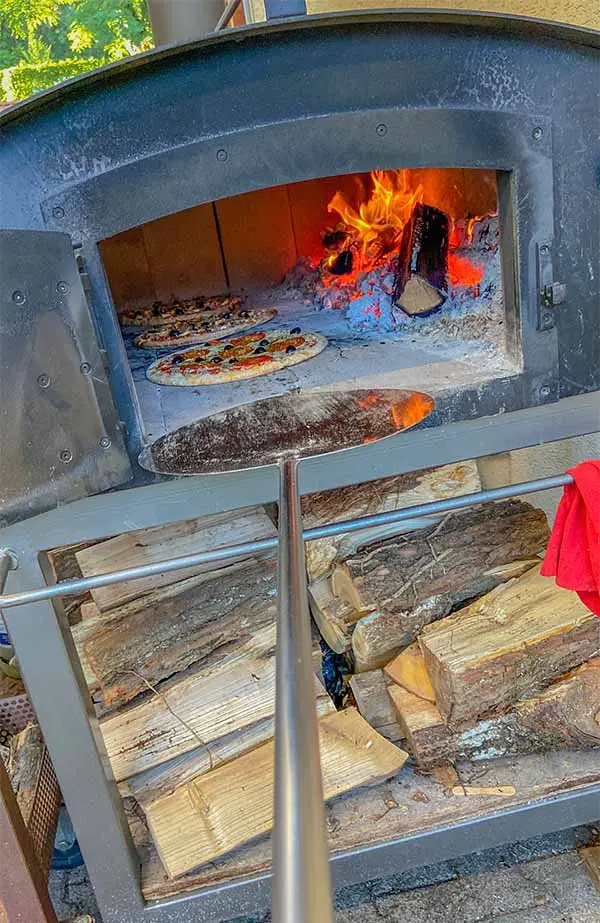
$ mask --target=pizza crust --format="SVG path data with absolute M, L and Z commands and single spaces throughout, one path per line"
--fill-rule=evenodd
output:
M 157 360 L 148 367 L 146 375 L 152 383 L 180 386 L 191 386 L 220 384 L 252 378 L 272 373 L 307 360 L 321 353 L 327 345 L 327 339 L 323 335 L 311 332 L 292 333 L 289 329 L 288 330 L 260 331 L 175 353 Z M 268 341 L 268 345 L 256 352 L 257 345 Z M 238 356 L 233 360 L 228 358 L 232 349 Z
M 156 301 L 153 305 L 130 311 L 126 311 L 119 315 L 120 326 L 148 326 L 157 327 L 201 319 L 205 316 L 210 316 L 215 311 L 239 310 L 243 304 L 244 298 L 237 296 L 225 295 L 223 296 L 200 296 L 196 298 L 183 301 L 177 301 L 167 304 Z
M 175 319 L 179 322 L 172 321 L 173 328 L 177 329 L 182 328 L 180 335 L 170 337 L 170 331 L 161 328 L 148 330 L 138 336 L 134 342 L 135 348 L 146 349 L 157 349 L 174 348 L 205 343 L 212 340 L 220 340 L 268 322 L 278 314 L 275 309 L 248 310 L 230 315 L 229 312 L 204 312 L 200 320 L 193 324 L 187 326 L 192 329 L 186 330 L 187 319 L 183 325 L 180 318 Z M 228 313 L 227 318 L 223 317 L 223 313 Z

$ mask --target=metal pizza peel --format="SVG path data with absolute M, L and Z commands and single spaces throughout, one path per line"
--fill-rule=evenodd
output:
M 335 453 L 393 436 L 417 424 L 431 413 L 435 403 L 429 395 L 411 391 L 389 389 L 322 392 L 291 393 L 226 410 L 196 421 L 158 439 L 140 454 L 139 465 L 153 472 L 174 475 L 218 474 L 274 465 L 279 467 L 280 489 L 278 539 L 278 598 L 275 739 L 275 800 L 273 844 L 273 923 L 334 923 L 326 833 L 311 650 L 311 632 L 298 482 L 298 465 L 302 459 Z

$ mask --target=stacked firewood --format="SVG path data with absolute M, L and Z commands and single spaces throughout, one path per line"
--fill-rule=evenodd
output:
M 314 660 L 325 798 L 395 777 L 411 755 L 425 769 L 459 756 L 475 757 L 560 746 L 586 746 L 594 742 L 592 726 L 578 720 L 585 691 L 591 715 L 600 646 L 599 625 L 572 595 L 537 576 L 536 567 L 549 535 L 545 515 L 524 502 L 508 501 L 441 517 L 416 517 L 404 523 L 307 543 L 307 564 L 311 606 L 321 637 L 352 666 L 354 702 L 337 712 L 321 675 L 321 638 L 315 629 Z M 138 805 L 168 877 L 176 878 L 265 834 L 272 826 L 276 581 L 275 557 L 235 560 L 216 570 L 201 567 L 96 589 L 70 614 L 73 636 L 96 709 L 110 764 L 123 796 Z M 276 526 L 266 509 L 258 507 L 117 536 L 93 545 L 50 553 L 55 569 L 90 575 L 276 534 Z M 303 500 L 305 526 L 374 513 L 479 490 L 477 464 L 468 462 L 313 495 Z
M 449 514 L 437 523 L 383 543 L 368 544 L 349 555 L 337 555 L 324 575 L 317 566 L 310 589 L 315 616 L 325 636 L 352 660 L 354 673 L 349 683 L 360 712 L 382 735 L 405 746 L 421 769 L 428 770 L 457 759 L 477 760 L 563 748 L 600 747 L 600 623 L 582 604 L 577 595 L 540 576 L 540 556 L 550 535 L 544 513 L 521 501 L 511 500 Z M 318 558 L 318 553 L 309 554 L 309 563 Z

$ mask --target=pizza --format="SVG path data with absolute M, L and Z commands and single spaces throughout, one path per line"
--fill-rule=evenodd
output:
M 179 322 L 169 328 L 165 326 L 146 331 L 137 337 L 133 344 L 139 349 L 161 349 L 205 343 L 206 341 L 223 339 L 272 320 L 278 312 L 274 309 L 258 309 L 256 310 L 245 310 L 233 313 L 228 311 L 208 313 L 198 320 Z
M 202 345 L 158 359 L 147 368 L 147 378 L 154 383 L 183 386 L 219 384 L 265 375 L 304 361 L 317 355 L 325 349 L 328 340 L 323 336 L 312 332 L 304 332 L 297 327 L 290 330 L 260 330 L 224 340 L 212 340 Z
M 199 296 L 195 298 L 183 301 L 175 300 L 168 304 L 158 301 L 149 306 L 124 312 L 118 316 L 122 326 L 160 326 L 171 324 L 179 319 L 192 320 L 200 319 L 214 311 L 235 311 L 241 309 L 244 299 L 238 296 L 224 295 L 222 296 Z

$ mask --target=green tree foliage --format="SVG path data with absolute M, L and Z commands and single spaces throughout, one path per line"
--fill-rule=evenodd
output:
M 24 85 L 41 89 L 85 69 L 83 62 L 88 61 L 90 68 L 152 47 L 152 38 L 148 20 L 145 0 L 0 0 L 0 68 L 3 72 L 0 83 L 9 94 L 22 93 Z M 14 81 L 7 70 L 27 66 L 27 74 L 15 75 Z M 63 67 L 54 66 L 61 62 Z

